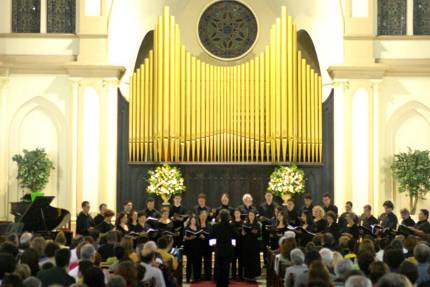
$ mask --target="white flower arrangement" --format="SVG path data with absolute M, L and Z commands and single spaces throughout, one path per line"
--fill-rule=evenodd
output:
M 288 166 L 281 166 L 275 169 L 275 170 L 270 176 L 268 187 L 268 191 L 274 195 L 282 198 L 283 196 L 288 194 L 292 196 L 303 193 L 305 189 L 304 185 L 305 181 L 304 176 L 304 172 L 295 165 Z
M 164 202 L 167 202 L 173 194 L 183 193 L 186 189 L 182 175 L 180 170 L 176 167 L 172 167 L 166 164 L 158 167 L 154 170 L 149 171 L 149 184 L 146 191 L 150 194 L 154 194 L 162 198 Z

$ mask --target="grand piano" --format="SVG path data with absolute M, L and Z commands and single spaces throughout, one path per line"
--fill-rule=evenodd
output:
M 29 201 L 11 202 L 11 212 L 15 217 L 15 224 L 16 228 L 15 232 L 27 231 L 40 233 L 49 232 L 69 225 L 70 217 L 70 212 L 64 209 L 52 207 L 50 204 L 55 197 L 53 196 L 41 196 L 36 198 L 33 202 Z

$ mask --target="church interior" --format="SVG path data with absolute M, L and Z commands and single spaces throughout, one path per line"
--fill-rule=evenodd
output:
M 324 202 L 328 197 L 336 208 L 336 217 L 343 212 L 360 215 L 367 204 L 376 218 L 390 207 L 400 221 L 405 211 L 418 223 L 430 204 L 425 195 L 430 187 L 430 129 L 430 98 L 426 99 L 430 86 L 430 0 L 46 0 L 1 0 L 0 8 L 0 234 L 31 232 L 60 230 L 78 234 L 79 217 L 87 202 L 93 217 L 101 211 L 102 205 L 117 214 L 109 217 L 121 226 L 121 216 L 130 203 L 134 207 L 126 212 L 130 221 L 135 210 L 136 218 L 153 200 L 163 219 L 163 209 L 175 206 L 177 192 L 181 192 L 183 206 L 190 210 L 204 199 L 208 206 L 242 206 L 248 215 L 246 199 L 248 194 L 256 208 L 265 203 L 268 189 L 285 209 L 285 216 L 292 211 L 286 207 L 291 199 L 298 210 L 307 207 L 306 200 L 324 207 L 325 219 L 330 210 Z M 161 183 L 151 190 L 153 176 L 160 165 L 177 171 L 180 187 L 165 196 Z M 301 186 L 297 192 L 293 187 L 278 191 L 271 185 L 274 170 L 283 168 L 298 173 Z M 21 168 L 28 151 L 40 151 L 48 168 L 45 174 L 32 174 L 36 158 L 27 171 Z M 266 268 L 257 282 L 240 284 L 279 286 L 271 276 L 279 276 Z M 402 155 L 406 155 L 422 154 L 422 164 L 401 166 Z M 25 176 L 39 177 L 40 189 L 25 183 Z M 221 210 L 208 211 L 214 224 L 219 216 L 222 225 Z M 271 266 L 263 247 L 261 254 L 264 267 Z M 220 279 L 214 275 L 217 286 L 229 286 Z M 226 193 L 231 203 L 224 205 L 222 199 Z M 413 191 L 410 182 L 422 180 Z M 193 257 L 187 253 L 183 269 Z M 214 274 L 223 269 L 214 263 Z M 197 281 L 191 286 L 210 286 Z M 262 222 L 262 243 L 266 223 Z M 229 214 L 234 218 L 234 207 Z M 298 223 L 302 220 L 297 210 Z

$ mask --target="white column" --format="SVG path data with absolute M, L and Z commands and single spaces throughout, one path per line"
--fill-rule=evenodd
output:
M 372 168 L 368 170 L 371 172 L 372 186 L 372 195 L 370 204 L 372 205 L 375 214 L 380 214 L 382 211 L 382 203 L 383 195 L 381 198 L 381 191 L 384 191 L 381 187 L 381 183 L 380 172 L 382 162 L 380 152 L 380 98 L 379 91 L 381 80 L 371 80 L 371 92 L 369 102 L 371 105 L 372 119 L 371 130 L 372 134 L 371 141 L 369 141 L 369 145 L 371 148 L 371 161 L 370 165 Z
M 8 79 L 4 77 L 0 77 L 0 203 L 0 219 L 5 221 L 8 217 L 8 206 L 9 202 L 8 197 L 8 158 L 7 150 L 8 152 L 7 141 L 8 137 L 7 118 L 7 103 L 6 94 L 5 90 L 8 83 Z
M 349 83 L 346 81 L 338 81 L 335 82 L 334 105 L 334 196 L 335 204 L 339 206 L 343 206 L 346 200 L 350 200 L 351 190 L 350 164 L 351 160 L 350 159 L 351 147 L 350 140 L 351 136 L 350 132 L 351 126 L 351 99 L 347 92 Z
M 413 35 L 413 22 L 414 24 L 413 18 L 413 14 L 414 0 L 407 0 L 407 25 L 406 23 L 407 31 L 406 35 Z
M 41 0 L 40 13 L 40 33 L 47 33 L 47 0 Z

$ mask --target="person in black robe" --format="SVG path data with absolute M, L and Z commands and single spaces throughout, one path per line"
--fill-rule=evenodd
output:
M 380 215 L 379 220 L 380 224 L 383 229 L 390 229 L 395 230 L 397 226 L 398 222 L 397 216 L 393 213 L 394 206 L 392 202 L 388 200 L 384 202 L 383 206 L 385 210 L 383 214 Z
M 313 203 L 311 193 L 310 195 L 309 193 L 304 196 L 304 205 L 302 209 L 302 211 L 310 215 L 312 215 Z
M 371 209 L 372 209 L 370 205 L 365 205 L 363 208 L 363 213 L 360 218 L 360 225 L 369 230 L 371 230 L 372 226 L 378 224 L 379 222 L 371 213 Z
M 131 215 L 130 214 L 133 209 L 133 202 L 131 200 L 128 200 L 124 203 L 123 208 L 123 212 L 127 214 L 127 215 Z M 130 218 L 129 216 L 128 218 Z
M 428 220 L 429 216 L 429 211 L 426 209 L 421 209 L 418 215 L 418 221 L 415 227 L 418 232 L 417 231 L 417 235 L 422 236 L 430 234 L 430 224 Z
M 314 217 L 312 226 L 310 229 L 311 232 L 316 234 L 319 233 L 323 233 L 326 229 L 327 225 L 327 221 L 324 218 L 325 214 L 324 209 L 320 206 L 318 205 L 313 208 L 313 217 Z
M 272 250 L 277 250 L 279 247 L 279 240 L 283 235 L 287 229 L 287 219 L 285 218 L 284 211 L 282 210 L 278 210 L 275 225 L 270 231 L 270 236 L 269 234 L 270 240 L 270 246 Z
M 401 224 L 406 226 L 411 227 L 415 226 L 415 221 L 411 218 L 409 210 L 405 208 L 404 208 L 400 210 L 400 214 L 402 219 Z
M 197 200 L 197 204 L 198 205 L 194 206 L 193 210 L 196 215 L 199 215 L 201 211 L 206 211 L 208 214 L 209 216 L 211 213 L 211 209 L 210 207 L 206 205 L 206 196 L 204 193 L 200 193 L 198 196 Z
M 287 204 L 286 209 L 284 209 L 286 221 L 288 225 L 294 226 L 298 226 L 300 223 L 299 212 L 294 201 L 294 199 L 290 198 L 287 200 Z
M 124 235 L 129 233 L 130 231 L 129 227 L 128 226 L 128 217 L 127 213 L 123 212 L 121 212 L 117 217 L 115 226 L 116 230 L 121 232 Z
M 196 215 L 192 215 L 189 219 L 186 227 L 184 233 L 184 253 L 187 257 L 186 272 L 186 282 L 189 283 L 192 277 L 194 281 L 200 281 L 201 277 L 201 241 L 199 237 L 200 235 L 200 228 L 198 224 L 199 221 Z
M 256 209 L 253 205 L 253 200 L 252 196 L 248 193 L 247 193 L 243 195 L 242 200 L 243 204 L 239 206 L 239 208 L 241 212 L 242 219 L 244 220 L 246 219 L 249 212 L 252 211 L 253 211 L 255 215 L 257 211 Z
M 325 193 L 323 196 L 322 200 L 323 202 L 323 208 L 325 212 L 332 211 L 337 215 L 338 215 L 338 209 L 336 205 L 332 204 L 332 198 L 329 193 Z
M 112 221 L 112 217 L 115 215 L 113 211 L 109 209 L 105 209 L 103 213 L 104 214 L 104 218 L 103 222 L 97 225 L 96 229 L 102 234 L 104 234 L 114 229 L 116 227 L 111 223 Z
M 230 198 L 228 194 L 229 193 L 223 193 L 221 196 L 221 205 L 216 208 L 214 212 L 214 217 L 217 218 L 221 210 L 225 209 L 226 210 L 229 212 L 230 216 L 233 216 L 234 210 L 234 209 L 229 203 Z
M 264 246 L 263 247 L 264 258 L 267 258 L 266 253 L 267 253 L 267 249 L 265 247 L 270 245 L 270 234 L 268 231 L 267 226 L 270 226 L 274 224 L 276 219 L 275 218 L 275 210 L 279 205 L 273 201 L 273 196 L 271 192 L 267 191 L 265 193 L 265 202 L 260 205 L 258 210 L 259 220 L 261 222 L 262 226 L 262 237 Z
M 330 233 L 331 233 L 336 241 L 338 240 L 340 233 L 339 227 L 336 221 L 336 215 L 334 212 L 330 211 L 326 213 L 327 226 L 325 232 Z
M 170 217 L 172 220 L 174 225 L 174 229 L 179 231 L 179 236 L 174 237 L 174 246 L 178 247 L 182 246 L 184 233 L 184 223 L 185 221 L 188 217 L 188 212 L 186 208 L 182 206 L 182 195 L 180 194 L 175 194 L 173 198 L 173 204 L 170 209 Z
M 302 211 L 300 215 L 300 219 L 301 223 L 299 227 L 295 230 L 298 236 L 298 242 L 299 240 L 301 246 L 304 246 L 313 239 L 313 235 L 308 232 L 312 232 L 313 224 L 313 216 L 310 214 L 304 211 Z
M 90 231 L 94 229 L 95 225 L 93 220 L 90 214 L 89 215 L 90 207 L 90 203 L 87 201 L 82 201 L 81 206 L 82 210 L 77 217 L 76 224 L 76 233 L 84 236 L 89 235 Z
M 250 209 L 247 217 L 242 227 L 242 234 L 243 238 L 242 245 L 242 258 L 244 270 L 244 279 L 250 280 L 254 280 L 261 275 L 260 255 L 259 248 L 259 244 L 258 239 L 261 233 L 261 228 L 260 224 L 256 221 L 256 214 L 254 210 Z
M 242 226 L 243 222 L 241 218 L 241 213 L 239 209 L 240 208 L 236 208 L 234 212 L 234 217 L 233 215 L 232 223 L 234 226 L 236 230 L 235 235 L 236 242 L 236 246 L 234 248 L 234 255 L 233 255 L 231 271 L 232 273 L 232 278 L 235 279 L 239 278 L 241 281 L 243 278 L 243 266 L 241 254 L 242 254 Z
M 344 234 L 350 234 L 356 242 L 359 238 L 359 228 L 354 219 L 353 215 L 350 213 L 349 212 L 346 216 L 346 225 L 342 228 L 341 229 L 341 233 Z
M 352 209 L 353 205 L 351 201 L 347 201 L 345 204 L 345 212 L 344 212 L 339 216 L 338 223 L 340 227 L 340 228 L 344 228 L 347 224 L 347 222 L 346 218 L 348 214 L 351 214 L 353 216 L 354 222 L 358 224 L 359 223 L 359 219 L 357 215 L 354 213 Z
M 149 197 L 146 202 L 146 207 L 145 214 L 146 212 L 146 217 L 149 218 L 159 219 L 160 217 L 160 213 L 155 207 L 155 202 L 154 198 Z
M 94 218 L 94 223 L 96 227 L 103 222 L 105 217 L 104 214 L 107 209 L 107 205 L 104 203 L 103 203 L 99 205 L 99 212 Z
M 174 229 L 174 225 L 173 221 L 169 218 L 169 208 L 165 207 L 163 207 L 161 211 L 161 216 L 158 222 L 158 229 L 160 233 L 160 235 L 163 234 L 167 234 L 173 237 L 176 236 L 180 235 L 178 234 L 176 234 Z
M 230 223 L 230 212 L 226 209 L 222 209 L 219 214 L 219 222 L 213 226 L 212 236 L 216 239 L 215 254 L 215 270 L 214 268 L 215 276 L 216 286 L 223 287 L 227 287 L 229 284 L 229 269 L 230 263 L 234 253 L 234 248 L 232 244 L 232 239 L 234 239 L 236 231 L 235 226 Z
M 132 227 L 131 231 L 137 233 L 146 233 L 149 228 L 149 227 L 146 222 L 146 213 L 143 211 L 139 211 L 137 215 L 137 225 Z
M 138 224 L 138 213 L 137 211 L 133 209 L 130 213 L 129 216 L 128 224 L 129 230 L 130 232 L 134 232 Z
M 199 237 L 200 238 L 201 258 L 203 259 L 204 267 L 204 276 L 205 280 L 211 280 L 212 274 L 212 248 L 209 244 L 210 236 L 212 230 L 211 229 L 210 223 L 207 211 L 202 210 L 198 216 L 200 228 L 202 232 Z

